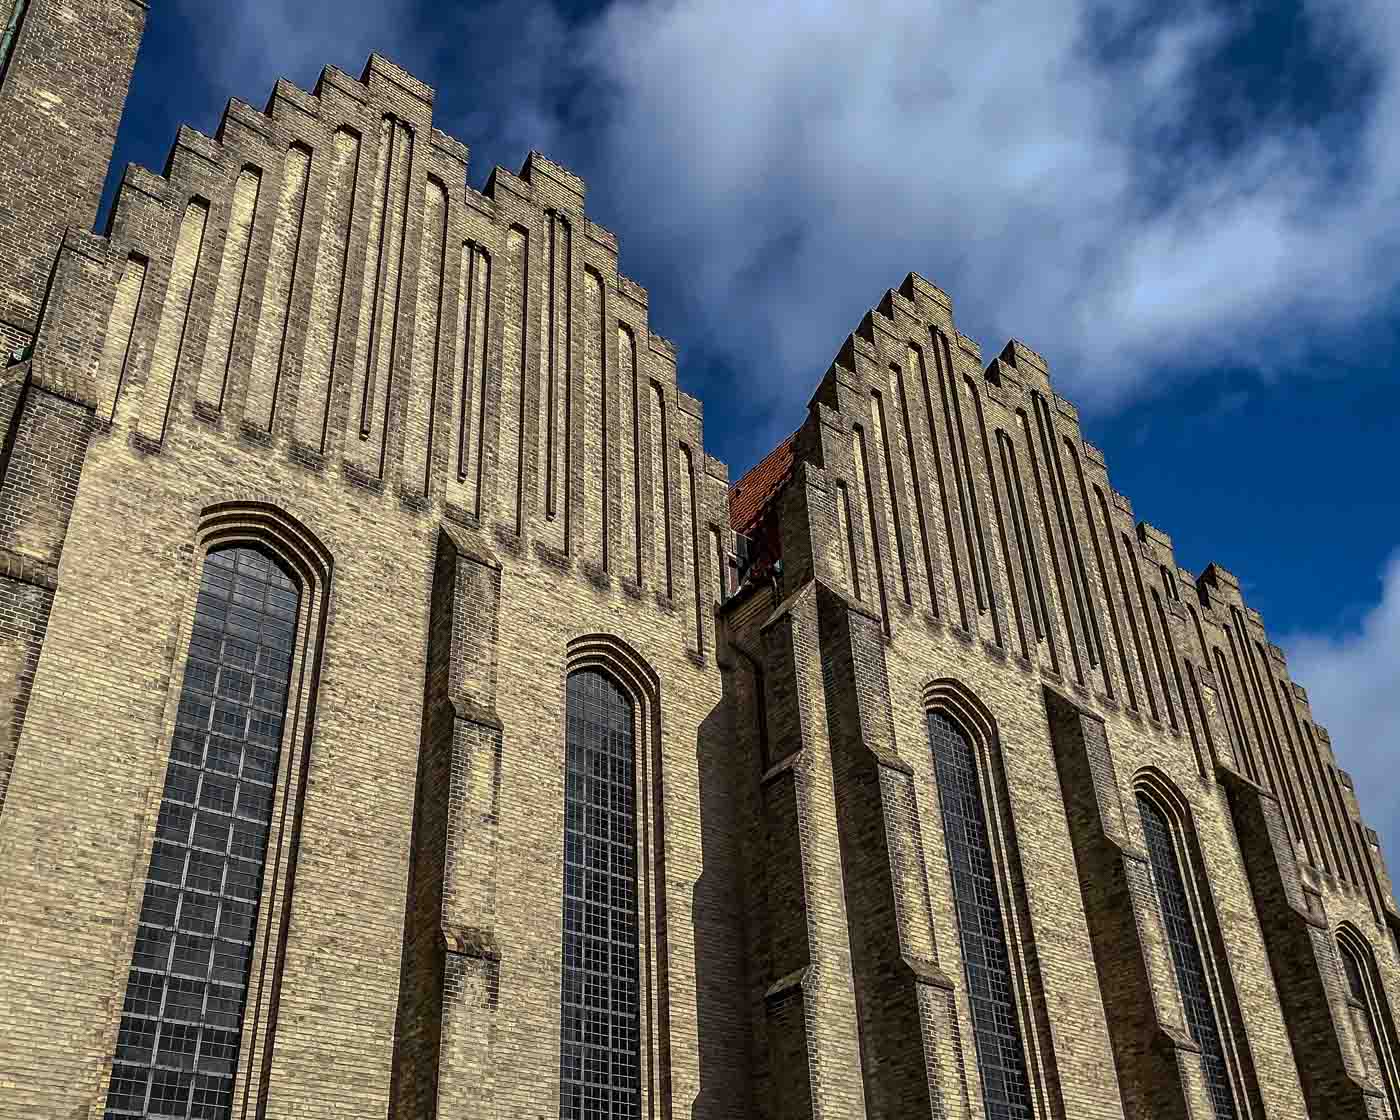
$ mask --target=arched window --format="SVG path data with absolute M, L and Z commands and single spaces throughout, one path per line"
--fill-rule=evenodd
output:
M 230 1115 L 273 806 L 301 595 L 299 580 L 259 546 L 237 545 L 210 552 L 205 559 L 158 821 L 123 1007 L 105 1115 L 108 1120 L 124 1117 L 226 1118 Z
M 928 711 L 928 733 L 933 754 L 967 990 L 987 1120 L 1032 1120 L 1033 1112 L 1026 1059 L 1016 1005 L 1015 986 L 999 894 L 995 860 L 974 747 L 956 723 L 940 710 Z
M 561 1003 L 561 1120 L 604 1120 L 641 1117 L 640 1012 L 634 703 L 609 675 L 593 667 L 573 671 L 567 682 L 563 960 Z
M 1357 1007 L 1358 1016 L 1368 1036 L 1375 1062 L 1392 1117 L 1400 1117 L 1400 1072 L 1398 1068 L 1393 1024 L 1384 992 L 1370 947 L 1362 936 L 1348 925 L 1338 929 L 1337 943 L 1349 994 Z
M 1192 905 L 1178 851 L 1176 832 L 1167 810 L 1153 797 L 1139 789 L 1136 799 L 1144 830 L 1152 876 L 1190 1036 L 1199 1047 L 1205 1084 L 1217 1120 L 1235 1120 L 1237 1109 L 1219 1021 L 1202 952 L 1198 920 Z

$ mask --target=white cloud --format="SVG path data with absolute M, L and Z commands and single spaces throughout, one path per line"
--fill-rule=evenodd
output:
M 388 54 L 440 89 L 440 123 L 474 147 L 477 182 L 494 158 L 514 167 L 537 147 L 588 177 L 594 213 L 620 233 L 624 266 L 652 289 L 658 328 L 742 371 L 749 414 L 775 409 L 777 427 L 791 426 L 847 330 L 911 268 L 951 293 L 963 328 L 994 352 L 1008 336 L 1020 336 L 1049 357 L 1058 387 L 1086 408 L 1115 406 L 1213 364 L 1248 365 L 1271 377 L 1311 346 L 1324 352 L 1392 300 L 1400 235 L 1400 12 L 1391 0 L 1306 0 L 1307 28 L 1329 75 L 1371 68 L 1376 79 L 1342 125 L 1258 110 L 1239 88 L 1201 85 L 1222 45 L 1249 20 L 1272 14 L 1222 0 L 1186 0 L 1163 11 L 1151 0 L 836 0 L 614 0 L 598 16 L 572 26 L 550 0 L 426 6 L 415 0 L 257 0 L 225 6 L 178 0 L 201 19 L 200 55 L 215 86 L 255 100 L 283 73 L 308 82 L 326 60 L 354 70 L 372 48 Z M 1212 142 L 1209 127 L 1218 115 L 1243 123 L 1231 144 Z
M 1349 327 L 1392 294 L 1394 270 L 1386 264 L 1400 237 L 1400 209 L 1392 206 L 1400 154 L 1400 22 L 1383 0 L 1359 7 L 1318 0 L 1313 24 L 1337 59 L 1369 60 L 1381 68 L 1375 102 L 1360 118 L 1353 175 L 1337 184 L 1334 147 L 1353 146 L 1308 124 L 1274 117 L 1227 151 L 1190 141 L 1200 112 L 1199 69 L 1247 13 L 1244 6 L 1189 2 L 1162 20 L 1146 0 L 1104 8 L 1092 0 L 917 2 L 789 4 L 731 0 L 615 3 L 592 35 L 591 66 L 613 94 L 603 189 L 628 221 L 623 251 L 664 256 L 677 277 L 666 279 L 712 339 L 772 374 L 767 391 L 795 414 L 843 336 L 885 289 L 914 268 L 950 291 L 963 326 L 990 347 L 1018 334 L 1049 356 L 1058 384 L 1089 406 L 1119 403 L 1157 384 L 1163 368 L 1199 366 L 1204 355 L 1268 367 L 1279 357 L 1278 337 Z M 1095 50 L 1111 18 L 1114 50 Z
M 1400 881 L 1400 784 L 1394 779 L 1400 758 L 1400 550 L 1396 550 L 1385 568 L 1380 599 L 1365 615 L 1356 631 L 1345 636 L 1297 635 L 1282 643 L 1288 651 L 1290 674 L 1306 688 L 1314 717 L 1329 730 L 1340 765 L 1352 775 L 1368 824 L 1380 833 L 1391 873 Z

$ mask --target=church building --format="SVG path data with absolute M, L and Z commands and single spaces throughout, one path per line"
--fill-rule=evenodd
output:
M 798 428 L 737 481 L 705 448 L 703 403 L 678 387 L 676 348 L 657 331 L 614 234 L 588 217 L 584 181 L 539 153 L 471 188 L 466 144 L 434 127 L 434 90 L 377 54 L 358 78 L 329 66 L 310 91 L 279 80 L 261 109 L 234 97 L 212 137 L 181 127 L 162 171 L 126 167 L 103 233 L 92 232 L 147 12 L 146 0 L 0 0 L 0 1020 L 0 1119 L 38 1120 L 1400 1120 L 1400 913 L 1381 851 L 1325 729 L 1230 571 L 1179 569 L 1167 531 L 1137 519 L 1039 353 L 1015 339 L 990 358 L 956 326 L 950 295 L 915 273 L 878 293 L 860 323 L 831 323 L 832 353 Z

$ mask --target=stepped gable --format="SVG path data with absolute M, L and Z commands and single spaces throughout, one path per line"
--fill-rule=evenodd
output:
M 802 424 L 731 487 L 726 466 L 704 453 L 702 403 L 676 386 L 676 348 L 648 324 L 647 292 L 617 271 L 618 239 L 584 215 L 585 182 L 536 152 L 472 190 L 464 145 L 432 127 L 434 91 L 376 54 L 359 82 L 329 67 L 311 94 L 279 81 L 264 113 L 232 100 L 214 138 L 181 128 L 163 174 L 127 169 L 105 238 L 60 220 L 70 202 L 37 189 L 48 172 L 0 142 L 0 171 L 30 212 L 0 213 L 0 249 L 23 227 L 54 266 L 31 357 L 0 375 L 0 675 L 0 973 L 1 1113 L 76 1116 L 244 1112 L 311 1119 L 617 1115 L 1128 1120 L 1165 1116 L 1395 1120 L 1400 1116 L 1400 915 L 1377 839 L 1284 657 L 1228 570 L 1182 571 L 1170 535 L 1136 516 L 1036 351 L 1013 339 L 991 361 L 956 327 L 948 294 L 912 272 L 864 315 L 818 383 Z M 0 93 L 0 120 L 32 125 L 36 76 L 66 79 L 50 122 L 93 148 L 71 179 L 95 190 L 119 98 L 86 130 L 71 129 L 95 68 L 125 83 L 144 0 L 32 2 Z M 30 329 L 0 306 L 0 342 Z
M 160 175 L 134 165 L 126 168 L 104 235 L 68 231 L 32 367 L 37 385 L 92 408 L 103 427 L 147 455 L 187 449 L 210 431 L 367 491 L 392 496 L 406 512 L 440 511 L 455 523 L 487 533 L 483 546 L 580 559 L 586 572 L 679 599 L 698 617 L 728 548 L 727 468 L 704 451 L 702 404 L 677 386 L 675 345 L 650 327 L 645 289 L 619 271 L 617 237 L 585 215 L 586 183 L 567 168 L 531 150 L 517 173 L 496 166 L 481 192 L 467 184 L 468 147 L 432 125 L 435 91 L 381 55 L 371 54 L 360 78 L 325 67 L 311 93 L 279 79 L 262 110 L 231 98 L 212 138 L 182 125 Z

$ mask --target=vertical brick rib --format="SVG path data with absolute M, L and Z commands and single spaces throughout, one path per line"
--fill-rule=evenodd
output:
M 556 516 L 555 488 L 556 484 L 556 402 L 560 377 L 559 364 L 559 317 L 558 304 L 560 296 L 559 273 L 561 267 L 560 218 L 556 212 L 550 210 L 546 215 L 548 230 L 545 297 L 543 310 L 545 318 L 544 335 L 547 382 L 540 401 L 542 438 L 540 446 L 544 461 L 544 514 L 549 520 Z
M 499 423 L 497 515 L 517 535 L 523 528 L 523 499 L 524 477 L 523 444 L 528 368 L 528 332 L 527 327 L 529 272 L 529 232 L 517 224 L 507 232 L 503 303 L 504 352 Z
M 1149 713 L 1154 720 L 1160 718 L 1154 691 L 1148 669 L 1137 613 L 1129 587 L 1119 546 L 1119 533 L 1115 531 L 1114 523 L 1104 491 L 1096 485 L 1095 492 L 1114 564 L 1120 598 L 1132 637 L 1139 679 L 1148 702 Z
M 691 448 L 682 442 L 678 446 L 678 464 L 680 472 L 680 521 L 683 531 L 679 541 L 679 564 L 686 593 L 685 610 L 688 638 L 693 635 L 695 653 L 704 654 L 704 631 L 702 609 L 702 590 L 698 549 L 698 513 L 696 505 L 695 465 Z
M 389 413 L 392 403 L 403 287 L 406 270 L 413 191 L 414 133 L 406 123 L 389 115 L 381 126 L 382 145 L 380 182 L 371 229 L 371 245 L 375 247 L 373 265 L 365 270 L 365 303 L 361 310 L 361 332 L 365 362 L 359 386 L 358 440 L 347 444 L 347 460 L 363 477 L 382 480 L 388 451 Z
M 953 509 L 950 501 L 945 473 L 944 458 L 933 402 L 932 380 L 940 375 L 932 370 L 922 352 L 916 349 L 919 366 L 918 374 L 925 407 L 925 414 L 943 518 L 945 549 L 950 568 L 949 573 L 955 589 L 958 602 L 960 627 L 966 632 L 971 629 L 959 559 L 958 544 L 953 525 Z M 930 333 L 930 343 L 934 351 L 934 368 L 941 369 L 942 359 L 939 355 L 940 333 L 935 331 Z
M 1149 605 L 1139 563 L 1137 547 L 1127 533 L 1122 533 L 1121 537 L 1124 553 L 1128 558 L 1138 603 L 1141 608 L 1148 640 L 1170 727 L 1176 731 L 1179 727 L 1170 684 L 1168 679 L 1151 609 Z
M 1261 648 L 1260 652 L 1263 663 L 1263 687 L 1268 694 L 1278 718 L 1278 727 L 1281 731 L 1282 745 L 1290 762 L 1299 798 L 1302 803 L 1308 825 L 1308 848 L 1310 861 L 1325 871 L 1330 871 L 1325 842 L 1319 819 L 1315 797 L 1317 786 L 1315 772 L 1306 774 L 1300 744 L 1295 738 L 1288 719 L 1283 683 L 1274 676 L 1268 656 Z
M 294 280 L 301 248 L 311 154 L 303 145 L 292 145 L 287 154 L 267 271 L 267 279 L 258 327 L 243 419 L 245 425 L 259 432 L 270 432 L 282 381 Z
M 878 475 L 883 507 L 889 511 L 890 532 L 899 566 L 900 586 L 905 603 L 912 604 L 912 590 L 908 563 L 903 542 L 904 527 L 888 430 L 884 395 L 874 389 L 871 401 L 872 434 L 874 451 L 880 461 Z
M 838 480 L 836 484 L 838 527 L 844 543 L 843 559 L 847 580 L 847 588 L 855 599 L 861 599 L 860 568 L 849 494 L 849 489 L 844 481 Z
M 187 204 L 181 220 L 150 367 L 141 401 L 141 413 L 137 426 L 138 434 L 155 445 L 163 441 L 179 369 L 183 355 L 195 280 L 202 252 L 208 216 L 208 203 L 197 197 Z
M 234 188 L 229 230 L 220 267 L 209 331 L 199 378 L 196 402 L 216 411 L 222 410 L 227 389 L 239 319 L 242 309 L 253 222 L 261 185 L 261 173 L 253 168 L 245 168 L 239 175 Z
M 959 436 L 950 401 L 950 392 L 956 392 L 955 374 L 952 367 L 951 349 L 947 337 L 936 329 L 933 334 L 934 361 L 949 459 L 951 464 L 963 544 L 976 607 L 979 613 L 987 607 L 974 537 L 974 519 L 976 512 L 971 503 L 964 474 Z M 969 618 L 965 622 L 966 629 L 972 630 Z
M 1258 641 L 1251 641 L 1242 627 L 1241 638 L 1249 671 L 1250 683 L 1259 706 L 1270 745 L 1276 757 L 1283 788 L 1295 827 L 1295 840 L 1302 843 L 1307 860 L 1316 866 L 1317 858 L 1312 838 L 1306 826 L 1303 809 L 1306 799 L 1296 758 L 1288 749 L 1275 722 L 1272 706 L 1273 697 L 1267 656 Z
M 1049 460 L 1052 464 L 1056 489 L 1065 512 L 1068 546 L 1072 554 L 1072 571 L 1076 576 L 1084 601 L 1091 664 L 1095 662 L 1095 653 L 1100 668 L 1105 695 L 1112 698 L 1114 691 L 1110 661 L 1105 649 L 1100 620 L 1101 611 L 1085 559 L 1080 529 L 1081 517 L 1075 506 L 1075 494 L 1069 483 L 1064 466 L 1062 448 L 1067 448 L 1077 467 L 1079 457 L 1068 437 L 1056 438 L 1057 432 L 1049 403 L 1042 403 Z M 1087 498 L 1085 494 L 1083 517 L 1089 517 Z
M 1321 754 L 1311 728 L 1306 710 L 1300 715 L 1299 709 L 1302 702 L 1295 692 L 1289 699 L 1289 707 L 1301 748 L 1314 768 L 1317 795 L 1322 807 L 1324 830 L 1332 850 L 1335 873 L 1341 882 L 1355 884 L 1354 869 L 1349 868 L 1347 847 L 1341 830 L 1342 814 L 1333 789 L 1328 779 L 1329 763 Z
M 641 436 L 639 385 L 635 336 L 629 326 L 619 323 L 617 327 L 618 364 L 617 375 L 620 403 L 619 442 L 618 463 L 621 474 L 619 527 L 622 534 L 616 552 L 623 558 L 622 577 L 640 585 L 642 570 L 642 531 L 639 452 Z
M 1013 437 L 1003 430 L 997 430 L 1001 443 L 1003 469 L 1007 479 L 1007 487 L 1016 515 L 1013 519 L 1017 526 L 1017 536 L 1028 587 L 1027 597 L 1030 602 L 1038 639 L 1046 642 L 1051 670 L 1058 674 L 1061 670 L 1059 647 L 1048 599 L 1037 537 L 1026 497 L 1024 479 Z
M 133 341 L 137 322 L 137 312 L 144 292 L 148 268 L 147 260 L 133 253 L 125 262 L 108 318 L 102 354 L 99 367 L 98 414 L 110 421 L 115 419 L 123 390 L 127 387 L 131 370 Z
M 880 615 L 886 635 L 892 632 L 879 527 L 877 520 L 877 508 L 875 494 L 875 482 L 869 464 L 864 430 L 857 424 L 853 429 L 853 454 L 856 484 L 861 490 L 864 500 L 863 530 L 865 539 L 866 555 L 870 557 L 873 567 L 873 581 L 876 585 Z
M 900 423 L 901 448 L 909 467 L 906 476 L 906 502 L 915 519 L 919 548 L 915 564 L 916 569 L 921 568 L 931 614 L 936 618 L 941 617 L 941 605 L 937 594 L 924 499 L 924 484 L 920 469 L 920 457 L 916 451 L 904 369 L 901 365 L 892 363 L 890 380 Z M 919 357 L 916 349 L 910 346 L 906 352 L 906 362 L 911 370 L 915 370 Z
M 1024 635 L 1024 655 L 1030 660 L 1032 643 L 1036 648 L 1037 660 L 1039 655 L 1039 644 L 1045 636 L 1036 602 L 1036 589 L 1031 570 L 1016 487 L 1016 480 L 1013 476 L 1008 447 L 1009 439 L 1003 430 L 997 428 L 995 435 L 997 446 L 997 460 L 1002 469 L 1002 479 L 1007 501 L 1008 519 L 1011 526 L 1011 539 L 1015 541 L 1017 563 L 1013 563 L 1008 547 L 1008 581 L 1014 601 L 1018 604 L 1024 599 L 1026 616 L 1029 620 L 1030 632 Z
M 977 426 L 977 434 L 982 449 L 988 489 L 996 524 L 996 535 L 993 552 L 999 546 L 1000 570 L 1004 577 L 1013 613 L 1021 655 L 1028 659 L 1030 655 L 1021 602 L 1017 591 L 1013 560 L 1010 550 L 1002 499 L 998 484 L 981 396 L 973 380 L 968 376 L 966 384 L 973 403 L 973 412 Z
M 1238 641 L 1232 621 L 1223 626 L 1229 655 L 1225 663 L 1230 671 L 1232 696 L 1241 712 L 1241 724 L 1249 738 L 1251 745 L 1257 749 L 1257 758 L 1261 763 L 1259 770 L 1261 783 L 1277 796 L 1282 796 L 1283 792 L 1271 753 L 1262 731 L 1254 700 L 1251 694 Z M 1285 818 L 1285 822 L 1292 831 L 1292 821 Z M 1242 718 L 1247 712 L 1248 724 Z M 1242 695 L 1243 701 L 1242 707 L 1238 700 Z
M 1045 462 L 1049 488 L 1059 529 L 1076 610 L 1079 618 L 1090 668 L 1098 667 L 1103 658 L 1096 617 L 1088 597 L 1088 583 L 1060 458 L 1049 404 L 1043 395 L 1037 392 L 1032 394 L 1032 404 L 1036 417 L 1036 428 Z M 1059 564 L 1053 543 L 1051 547 L 1059 581 Z M 1069 608 L 1061 580 L 1061 597 L 1067 613 Z
M 492 290 L 492 257 L 484 247 L 474 246 L 472 251 L 471 282 L 469 310 L 471 327 L 467 338 L 474 341 L 471 349 L 473 365 L 468 368 L 474 387 L 472 393 L 465 393 L 464 402 L 472 404 L 475 411 L 475 434 L 471 441 L 471 453 L 474 457 L 474 468 L 469 475 L 472 487 L 471 509 L 479 521 L 484 511 L 485 468 L 488 452 L 486 423 L 490 372 L 489 367 Z M 467 439 L 466 431 L 470 420 L 464 417 L 462 438 Z M 465 469 L 465 458 L 459 461 L 459 472 Z
M 422 256 L 419 268 L 411 378 L 408 390 L 404 429 L 404 488 L 409 495 L 427 498 L 431 489 L 437 408 L 443 351 L 443 312 L 447 277 L 448 199 L 445 185 L 430 175 L 425 195 Z
M 988 538 L 982 506 L 982 498 L 968 445 L 968 424 L 963 414 L 961 399 L 963 388 L 972 386 L 971 378 L 959 377 L 949 357 L 947 392 L 952 404 L 952 413 L 957 433 L 957 452 L 961 457 L 966 493 L 964 509 L 969 510 L 979 558 L 986 609 L 990 612 L 993 629 L 993 642 L 1003 647 L 1002 618 L 1003 607 L 998 598 L 995 580 L 995 572 L 987 542 Z
M 1104 609 L 1108 616 L 1112 630 L 1114 645 L 1118 653 L 1120 667 L 1128 697 L 1129 708 L 1136 712 L 1139 706 L 1117 606 L 1104 558 L 1103 547 L 1081 460 L 1077 450 L 1071 442 L 1066 439 L 1066 447 L 1073 463 L 1086 525 L 1095 558 L 1103 600 Z M 1105 682 L 1111 684 L 1111 677 L 1105 668 Z M 1111 536 L 1111 522 L 1107 528 Z
M 312 283 L 311 305 L 294 428 L 294 440 L 303 447 L 322 454 L 325 450 L 330 407 L 332 374 L 338 353 L 346 293 L 346 271 L 351 238 L 351 224 L 356 205 L 356 184 L 359 168 L 361 142 L 358 134 L 342 127 L 335 132 L 315 273 Z
M 1082 685 L 1085 680 L 1078 636 L 1075 631 L 1058 551 L 1055 544 L 1053 529 L 1033 433 L 1026 413 L 1023 409 L 1016 412 L 1030 470 L 1030 478 L 1039 515 L 1039 525 L 1043 528 L 1045 546 L 1049 556 L 1057 602 L 1060 607 L 1059 616 L 1064 625 L 1066 641 L 1070 651 L 1076 681 Z M 1053 622 L 1047 610 L 1047 629 L 1053 629 Z M 1033 531 L 1031 537 L 1033 542 L 1039 540 Z
M 664 395 L 661 385 L 652 380 L 649 384 L 649 433 L 651 496 L 650 516 L 652 527 L 652 583 L 658 592 L 663 592 L 667 598 L 673 597 L 672 572 L 672 543 L 669 450 L 670 444 Z
M 1222 651 L 1219 647 L 1212 647 L 1217 684 L 1223 689 L 1229 721 L 1229 727 L 1233 733 L 1237 748 L 1243 759 L 1246 776 L 1262 785 L 1266 779 L 1260 768 L 1246 730 L 1235 689 L 1235 685 Z
M 610 555 L 608 486 L 611 472 L 608 426 L 609 422 L 608 399 L 609 372 L 606 368 L 604 343 L 606 339 L 604 290 L 601 276 L 591 267 L 584 269 L 584 360 L 582 374 L 581 442 L 583 459 L 582 482 L 583 497 L 581 534 L 584 555 L 603 571 L 609 570 L 612 559 Z
M 1156 616 L 1161 627 L 1176 690 L 1181 702 L 1184 720 L 1201 777 L 1209 777 L 1210 770 L 1203 754 L 1182 672 L 1166 609 L 1160 595 L 1154 586 L 1151 591 Z
M 379 310 L 389 249 L 389 231 L 392 226 L 392 197 L 397 127 L 394 117 L 386 114 L 380 124 L 379 155 L 368 236 L 369 251 L 362 286 L 356 354 L 362 356 L 363 363 L 358 380 L 358 403 L 357 430 L 361 440 L 368 436 L 380 321 Z
M 572 517 L 571 472 L 572 434 L 573 324 L 573 268 L 572 225 L 566 217 L 555 210 L 547 212 L 548 239 L 546 243 L 545 280 L 541 317 L 542 344 L 544 363 L 539 401 L 538 476 L 540 480 L 542 523 L 536 528 L 539 540 L 562 553 L 572 552 Z

